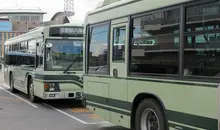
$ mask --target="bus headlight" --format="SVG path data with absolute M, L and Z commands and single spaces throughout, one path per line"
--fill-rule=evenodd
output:
M 81 99 L 83 98 L 83 92 L 76 92 L 76 98 Z
M 50 92 L 53 91 L 51 92 L 55 91 L 55 87 L 53 86 L 54 87 L 50 87 L 49 90 Z
M 44 83 L 44 91 L 47 92 L 60 92 L 60 88 L 58 83 Z

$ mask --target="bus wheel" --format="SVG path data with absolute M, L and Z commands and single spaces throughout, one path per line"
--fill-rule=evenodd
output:
M 137 109 L 135 117 L 135 129 L 138 130 L 164 130 L 166 129 L 165 122 L 164 113 L 162 111 L 160 106 L 155 100 L 151 99 L 146 99 L 141 102 Z
M 37 98 L 34 94 L 34 86 L 32 78 L 31 78 L 29 82 L 29 95 L 31 102 L 37 102 Z
M 10 74 L 10 91 L 13 93 L 17 92 L 16 91 L 16 89 L 14 87 L 14 83 L 13 74 Z
M 86 98 L 83 98 L 81 102 L 81 106 L 85 108 L 86 106 Z

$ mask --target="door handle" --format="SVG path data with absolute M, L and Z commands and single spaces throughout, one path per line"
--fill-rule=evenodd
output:
M 116 77 L 114 78 L 118 77 L 118 70 L 117 69 L 113 69 L 113 77 Z

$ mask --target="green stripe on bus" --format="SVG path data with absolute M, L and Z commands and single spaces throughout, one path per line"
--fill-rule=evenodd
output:
M 66 83 L 72 83 L 77 85 L 81 88 L 83 88 L 83 84 L 82 81 L 81 81 L 79 76 L 75 75 L 48 75 L 34 74 L 34 78 L 40 80 L 42 80 L 44 82 L 51 82 Z
M 104 106 L 96 104 L 90 102 L 86 102 L 87 105 L 95 107 L 109 111 L 113 112 L 124 115 L 131 116 L 131 113 L 123 111 L 117 109 L 111 108 Z
M 217 84 L 219 80 L 219 78 L 212 78 L 212 80 L 208 79 L 207 80 L 205 79 L 201 79 L 200 81 L 196 80 L 188 79 L 184 78 L 186 79 L 182 79 L 175 77 L 177 78 L 161 78 L 161 79 L 157 77 L 156 79 L 154 76 L 154 80 L 152 77 L 141 79 L 143 78 L 131 77 L 117 77 L 117 79 L 137 81 L 155 82 L 160 83 L 176 84 L 178 85 L 189 85 L 197 87 L 210 87 L 217 88 Z M 114 77 L 98 75 L 97 76 L 91 75 L 84 75 L 90 77 L 108 78 L 116 78 Z M 209 83 L 204 83 L 207 82 Z
M 38 74 L 34 74 L 34 78 L 38 79 L 47 80 L 72 80 L 76 81 L 80 83 L 82 83 L 82 81 L 80 81 L 80 77 L 76 75 L 46 75 Z
M 197 127 L 205 129 L 216 130 L 218 129 L 218 120 L 216 119 L 200 116 L 184 113 L 171 110 L 167 110 L 166 113 L 167 111 L 167 119 L 173 121 L 188 125 Z
M 113 106 L 114 107 L 126 110 L 131 111 L 132 107 L 132 104 L 127 102 L 113 99 L 107 98 L 102 97 L 93 95 L 86 94 L 86 99 L 89 101 L 95 102 L 100 104 Z
M 171 127 L 177 129 L 190 130 L 198 130 L 196 128 L 192 128 L 184 126 L 178 125 L 171 123 L 169 123 L 169 127 Z
M 167 117 L 168 120 L 184 124 L 200 128 L 207 129 L 216 130 L 218 126 L 218 120 L 216 119 L 200 116 L 195 115 L 181 112 L 170 110 L 166 109 L 166 113 Z M 86 100 L 91 102 L 87 102 L 88 105 L 102 109 L 125 115 L 130 116 L 130 114 L 131 113 L 120 110 L 107 107 L 106 106 L 110 106 L 117 108 L 126 110 L 131 111 L 132 109 L 132 103 L 130 102 L 122 101 L 114 99 L 107 98 L 93 95 L 86 94 Z M 100 105 L 95 104 L 91 103 L 92 102 L 94 102 L 100 104 Z M 101 106 L 103 105 L 107 105 L 105 106 Z

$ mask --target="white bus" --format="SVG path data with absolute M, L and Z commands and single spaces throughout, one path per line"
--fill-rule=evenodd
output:
M 86 95 L 86 106 L 106 120 L 118 125 L 137 130 L 181 130 L 197 130 L 199 129 L 218 130 L 218 97 L 217 84 L 220 80 L 220 0 L 120 0 L 120 1 L 98 8 L 88 13 L 85 20 L 85 26 L 86 30 L 85 39 L 85 74 L 83 78 L 84 92 Z
M 5 84 L 10 86 L 11 92 L 15 92 L 18 90 L 25 93 L 29 95 L 32 102 L 36 102 L 39 99 L 49 100 L 56 99 L 76 99 L 82 101 L 83 97 L 83 86 L 81 78 L 83 71 L 83 60 L 82 56 L 83 36 L 83 24 L 64 24 L 60 25 L 52 25 L 43 27 L 39 27 L 32 30 L 24 34 L 10 39 L 6 41 L 4 46 L 5 50 L 4 59 L 4 78 Z

